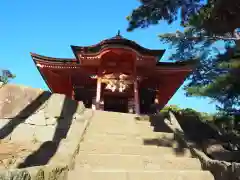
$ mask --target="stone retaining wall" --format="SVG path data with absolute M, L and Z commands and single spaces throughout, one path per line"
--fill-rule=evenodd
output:
M 0 173 L 0 179 L 5 179 L 28 180 L 32 179 L 36 180 L 55 179 L 65 179 L 67 171 L 73 167 L 75 157 L 78 152 L 80 142 L 87 126 L 93 114 L 93 110 L 85 108 L 82 102 L 74 101 L 60 94 L 53 94 L 39 89 L 35 89 L 27 87 L 14 85 L 6 85 L 0 89 Z
M 166 119 L 165 120 L 166 125 L 174 132 L 176 136 L 177 136 L 183 141 L 184 141 L 187 146 L 190 150 L 193 156 L 199 159 L 202 165 L 202 169 L 210 171 L 214 176 L 216 180 L 240 180 L 240 163 L 232 163 L 224 161 L 214 160 L 210 158 L 204 153 L 200 150 L 196 148 L 192 142 L 188 140 L 181 127 L 175 117 L 171 112 L 170 114 L 170 120 Z
M 7 171 L 5 170 L 0 170 L 0 179 L 3 180 L 13 180 L 11 179 L 18 180 L 64 180 L 67 178 L 68 170 L 68 166 L 43 166 L 39 167 L 34 167 L 23 169 L 12 169 Z

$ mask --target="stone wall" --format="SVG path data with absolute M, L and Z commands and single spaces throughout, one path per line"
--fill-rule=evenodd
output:
M 69 166 L 43 166 L 39 167 L 34 167 L 23 169 L 12 169 L 7 171 L 5 170 L 0 170 L 0 179 L 3 180 L 45 180 L 63 180 L 67 179 L 67 175 L 69 170 L 68 167 Z
M 40 89 L 35 89 L 23 86 L 19 86 L 8 84 L 0 88 L 0 119 L 7 118 L 13 118 L 17 116 L 19 118 L 26 117 L 32 114 L 32 112 L 36 111 L 36 109 L 40 109 L 42 105 L 51 96 L 50 92 L 44 91 Z
M 74 163 L 74 159 L 78 151 L 80 142 L 87 126 L 93 114 L 92 109 L 85 109 L 83 103 L 71 100 L 64 95 L 58 94 L 52 94 L 49 92 L 28 87 L 13 85 L 5 85 L 0 90 L 0 170 L 0 179 L 13 179 L 15 178 L 19 180 L 38 179 L 55 179 L 54 177 L 59 176 L 59 179 L 64 179 L 67 171 L 73 167 Z
M 202 164 L 202 168 L 209 171 L 214 175 L 215 179 L 216 180 L 240 180 L 240 163 L 232 163 L 224 161 L 214 160 L 210 158 L 204 153 L 199 149 L 197 147 L 194 143 L 187 138 L 183 130 L 175 117 L 172 113 L 170 113 L 170 117 L 169 119 L 165 119 L 165 123 L 176 135 L 178 137 L 183 141 L 190 150 L 193 156 L 198 158 Z

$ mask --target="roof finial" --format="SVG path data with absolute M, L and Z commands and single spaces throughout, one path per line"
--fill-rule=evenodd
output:
M 122 36 L 120 34 L 120 30 L 118 30 L 117 35 L 118 36 Z
M 117 33 L 112 39 L 122 39 L 122 37 L 120 33 L 120 30 L 118 30 Z

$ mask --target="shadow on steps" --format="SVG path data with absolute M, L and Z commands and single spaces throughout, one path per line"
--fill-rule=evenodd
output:
M 157 114 L 159 115 L 149 115 L 151 125 L 154 129 L 154 132 L 161 132 L 172 133 L 171 129 L 164 123 L 164 120 L 165 116 L 161 114 Z
M 178 157 L 179 156 L 184 156 L 186 154 L 187 148 L 184 142 L 183 142 L 179 139 L 175 137 L 171 139 L 167 137 L 164 137 L 164 136 L 160 138 L 144 139 L 143 140 L 143 144 L 146 145 L 151 145 L 155 146 L 164 147 L 172 148 L 172 149 Z
M 156 146 L 167 147 L 172 148 L 176 155 L 179 156 L 184 156 L 186 153 L 187 149 L 186 149 L 187 147 L 183 141 L 175 136 L 174 134 L 172 138 L 170 138 L 163 134 L 162 136 L 158 138 L 158 137 L 155 138 L 143 139 L 143 144 L 146 145 L 151 145 Z M 156 132 L 169 133 L 173 133 L 171 129 L 164 123 L 164 119 L 166 118 L 163 114 L 159 114 L 157 115 L 151 115 L 149 116 L 150 120 L 150 123 L 153 128 L 153 131 Z

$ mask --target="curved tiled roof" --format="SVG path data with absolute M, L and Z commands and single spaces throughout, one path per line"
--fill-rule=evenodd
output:
M 154 50 L 146 48 L 145 48 L 141 46 L 135 42 L 131 40 L 124 38 L 119 34 L 109 39 L 106 39 L 97 44 L 90 46 L 71 46 L 73 51 L 76 52 L 76 51 L 80 51 L 84 53 L 90 53 L 88 54 L 95 53 L 96 53 L 100 51 L 104 48 L 111 46 L 117 45 L 118 46 L 122 46 L 129 47 L 136 50 L 142 54 L 144 55 L 157 56 L 161 56 L 164 54 L 165 50 Z

